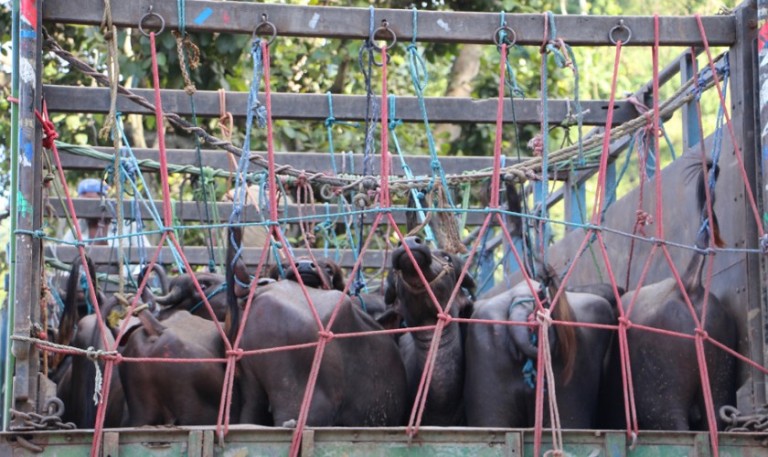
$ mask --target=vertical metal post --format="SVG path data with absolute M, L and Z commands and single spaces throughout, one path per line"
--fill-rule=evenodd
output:
M 18 121 L 16 127 L 17 140 L 11 153 L 15 162 L 11 171 L 14 176 L 11 203 L 12 230 L 11 285 L 9 301 L 12 312 L 12 335 L 28 336 L 32 334 L 33 322 L 39 322 L 41 240 L 33 235 L 34 231 L 41 226 L 41 130 L 35 116 L 35 111 L 40 109 L 41 91 L 40 71 L 41 65 L 41 16 L 42 0 L 24 0 L 19 4 L 17 35 L 18 62 L 14 74 L 18 87 Z M 12 386 L 6 386 L 6 390 L 12 390 L 11 405 L 14 409 L 22 411 L 35 411 L 37 407 L 37 376 L 39 365 L 37 349 L 28 343 L 14 341 L 10 349 L 14 359 L 14 376 Z
M 565 184 L 564 200 L 565 210 L 565 218 L 567 222 L 578 224 L 583 224 L 585 219 L 586 210 L 585 206 L 586 200 L 585 186 L 576 182 L 578 178 L 578 173 L 571 172 L 568 179 Z M 566 231 L 572 230 L 574 226 L 566 226 Z
M 691 100 L 682 107 L 683 154 L 701 141 L 701 133 L 699 127 L 698 116 L 695 100 Z M 680 61 L 680 68 L 681 82 L 684 83 L 693 77 L 696 67 L 696 61 L 690 50 L 685 52 L 684 56 Z
M 766 202 L 768 202 L 768 190 L 765 186 L 768 180 L 765 174 L 768 169 L 768 93 L 760 89 L 768 83 L 768 0 L 757 0 L 756 22 L 754 9 L 748 16 L 750 8 L 738 15 L 737 30 L 741 30 L 738 49 L 742 54 L 733 66 L 737 68 L 754 62 L 754 58 L 749 55 L 754 50 L 755 28 L 760 27 L 756 34 L 757 48 L 758 81 L 751 81 L 752 97 L 751 103 L 759 93 L 759 109 L 752 106 L 743 106 L 733 111 L 744 113 L 748 111 L 747 117 L 759 111 L 759 119 L 755 119 L 752 123 L 745 122 L 738 132 L 744 134 L 743 141 L 746 146 L 750 140 L 752 146 L 757 145 L 752 163 L 761 165 L 755 167 L 756 186 L 754 186 L 762 214 L 762 225 L 766 226 Z M 760 310 L 758 322 L 749 322 L 751 357 L 762 357 L 754 360 L 763 365 L 768 358 L 768 334 L 765 330 L 768 323 L 768 263 L 764 254 L 759 259 L 760 280 L 750 282 L 759 284 Z M 753 381 L 756 406 L 765 403 L 768 392 L 766 392 L 766 377 L 753 372 Z M 755 139 L 755 131 L 760 132 Z M 747 75 L 738 82 L 744 81 Z M 754 2 L 750 6 L 754 8 Z

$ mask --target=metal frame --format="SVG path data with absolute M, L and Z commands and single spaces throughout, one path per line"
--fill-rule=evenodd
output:
M 42 245 L 35 232 L 41 226 L 42 186 L 41 131 L 33 113 L 40 107 L 40 96 L 44 91 L 52 110 L 104 112 L 109 108 L 97 98 L 106 100 L 107 89 L 44 87 L 39 79 L 14 82 L 14 94 L 18 89 L 18 122 L 14 124 L 13 167 L 17 174 L 12 188 L 21 198 L 12 202 L 13 226 L 11 291 L 12 331 L 18 335 L 29 335 L 38 317 L 39 286 Z M 304 7 L 233 2 L 188 1 L 188 16 L 196 18 L 187 29 L 250 34 L 257 24 L 249 20 L 266 14 L 282 36 L 353 38 L 367 38 L 370 13 L 368 9 Z M 768 169 L 768 148 L 763 146 L 761 157 L 755 152 L 759 140 L 768 145 L 768 100 L 760 98 L 760 139 L 755 135 L 754 96 L 746 91 L 756 86 L 749 63 L 754 63 L 753 44 L 757 34 L 752 26 L 755 2 L 739 7 L 733 15 L 702 17 L 711 45 L 728 45 L 735 51 L 736 83 L 744 92 L 733 95 L 734 118 L 754 180 L 753 189 L 762 189 L 761 207 L 768 197 L 761 170 Z M 20 65 L 29 65 L 38 76 L 41 58 L 40 28 L 42 20 L 95 25 L 101 23 L 103 0 L 72 0 L 68 2 L 45 2 L 37 0 L 23 2 L 22 17 L 39 12 L 31 23 L 19 22 L 14 32 L 20 61 L 15 61 L 14 76 L 19 74 Z M 499 21 L 499 13 L 475 13 L 419 12 L 418 41 L 491 43 Z M 768 267 L 764 256 L 745 255 L 743 260 L 723 267 L 722 271 L 733 268 L 747 284 L 744 291 L 752 304 L 749 324 L 750 356 L 764 364 L 768 347 L 765 332 L 768 314 Z M 27 343 L 13 343 L 16 377 L 6 396 L 5 409 L 37 410 L 37 351 Z M 561 37 L 571 45 L 610 46 L 606 33 L 617 24 L 617 17 L 556 16 Z M 489 101 L 437 99 L 427 101 L 432 122 L 492 122 Z M 324 119 L 327 115 L 327 96 L 278 94 L 275 100 L 276 117 L 288 119 Z M 169 27 L 177 27 L 176 3 L 170 0 L 158 1 L 143 0 L 134 2 L 113 2 L 112 9 L 115 25 L 134 27 L 152 4 L 156 13 L 163 15 Z M 663 45 L 698 46 L 699 34 L 694 19 L 662 17 Z M 539 46 L 543 32 L 542 15 L 507 15 L 507 25 L 515 30 L 518 44 Z M 529 455 L 527 433 L 504 431 L 482 431 L 484 447 L 507 449 L 513 455 Z M 401 41 L 411 39 L 411 10 L 374 10 L 375 21 L 386 17 Z M 651 17 L 625 17 L 624 22 L 634 30 L 631 45 L 646 46 L 653 43 Z M 336 119 L 359 119 L 364 111 L 364 97 L 339 97 L 334 99 Z M 164 91 L 164 107 L 180 114 L 189 113 L 188 98 L 179 91 Z M 218 116 L 218 101 L 215 93 L 200 92 L 199 116 Z M 750 398 L 754 405 L 766 401 L 764 377 L 752 374 Z M 422 120 L 413 98 L 404 97 L 397 111 L 406 121 Z M 518 105 L 518 120 L 524 110 L 524 122 L 539 122 L 534 101 L 527 100 Z M 240 116 L 245 112 L 244 94 L 228 94 L 228 107 Z M 692 434 L 679 435 L 694 452 L 702 452 L 707 440 Z M 189 432 L 187 439 L 209 449 L 211 430 Z M 566 116 L 565 101 L 552 101 L 550 122 L 559 122 Z M 760 83 L 768 82 L 768 48 L 760 51 Z M 595 115 L 584 123 L 604 123 L 601 101 L 592 101 Z M 757 247 L 756 228 L 751 226 L 744 235 L 744 247 Z M 768 0 L 760 0 L 760 25 L 768 30 Z M 372 432 L 392 442 L 404 435 L 400 429 Z M 634 109 L 620 102 L 617 123 L 633 117 Z M 603 442 L 624 449 L 623 434 L 607 434 Z M 326 431 L 308 430 L 305 442 L 317 445 Z M 70 434 L 71 443 L 89 444 L 89 432 Z M 591 432 L 584 435 L 570 434 L 587 442 L 603 440 Z M 123 447 L 115 431 L 104 446 Z M 678 69 L 688 70 L 684 61 L 663 74 L 670 79 Z M 190 257 L 209 255 L 202 247 L 185 252 Z M 448 429 L 450 445 L 455 446 L 459 432 Z M 761 281 L 746 281 L 758 265 Z M 118 107 L 122 112 L 146 112 L 123 104 Z M 688 131 L 685 145 L 692 146 L 696 132 Z M 258 249 L 246 250 L 246 260 L 257 258 Z M 736 440 L 724 440 L 725 446 L 743 444 L 742 435 Z M 383 254 L 377 253 L 371 266 L 384 264 Z M 145 431 L 124 434 L 173 434 L 177 432 Z M 289 107 L 298 100 L 307 101 L 300 110 Z M 52 433 L 50 442 L 60 444 L 61 434 Z M 419 440 L 432 433 L 428 428 L 422 429 Z M 350 265 L 350 253 L 345 251 L 343 264 Z M 91 253 L 98 259 L 102 248 L 94 247 Z M 22 211 L 25 202 L 32 206 L 32 212 Z M 341 432 L 345 442 L 358 441 Z M 0 451 L 13 446 L 3 441 Z M 13 2 L 17 11 L 22 1 Z M 142 151 L 149 157 L 155 153 Z
M 369 34 L 370 10 L 362 8 L 299 6 L 237 2 L 186 1 L 187 18 L 195 18 L 186 24 L 187 30 L 252 34 L 264 13 L 275 27 L 279 36 L 318 37 L 365 39 Z M 493 44 L 494 32 L 501 26 L 499 12 L 487 13 L 419 11 L 418 16 L 417 41 Z M 619 24 L 619 17 L 611 16 L 555 15 L 559 38 L 572 45 L 612 46 L 608 33 Z M 165 19 L 166 28 L 178 28 L 176 2 L 171 0 L 141 0 L 128 2 L 113 2 L 112 11 L 114 24 L 120 27 L 135 27 L 150 7 Z M 102 21 L 103 2 L 99 0 L 77 0 L 73 2 L 46 2 L 43 16 L 43 20 L 88 25 L 99 25 Z M 665 46 L 693 46 L 699 44 L 699 32 L 694 18 L 665 16 L 662 20 L 661 44 Z M 541 45 L 544 34 L 544 22 L 542 14 L 506 14 L 506 24 L 516 32 L 516 43 L 523 45 Z M 413 34 L 413 14 L 412 10 L 374 9 L 374 28 L 385 18 L 401 43 L 412 40 Z M 734 17 L 727 16 L 707 16 L 702 18 L 711 45 L 732 45 L 737 32 Z M 621 18 L 633 32 L 628 46 L 647 46 L 653 44 L 653 16 L 626 16 Z

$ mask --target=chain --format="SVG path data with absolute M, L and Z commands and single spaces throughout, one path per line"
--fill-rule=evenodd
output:
M 757 432 L 768 433 L 768 403 L 759 408 L 753 414 L 742 414 L 736 407 L 728 405 L 724 406 L 720 409 L 720 417 L 726 424 L 726 431 L 731 432 Z M 762 445 L 768 446 L 768 437 L 762 441 Z
M 33 412 L 24 412 L 13 409 L 10 409 L 13 421 L 21 421 L 21 425 L 15 425 L 10 428 L 13 431 L 62 430 L 71 430 L 76 428 L 75 424 L 71 422 L 63 422 L 61 417 L 64 412 L 64 404 L 59 398 L 53 398 L 48 401 L 45 409 L 47 414 L 40 414 Z

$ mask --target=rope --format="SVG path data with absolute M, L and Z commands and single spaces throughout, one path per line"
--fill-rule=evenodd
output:
M 213 146 L 227 151 L 238 156 L 242 156 L 242 150 L 234 146 L 231 142 L 220 139 L 208 133 L 200 127 L 195 127 L 175 113 L 165 113 L 166 120 L 183 131 L 199 136 L 201 140 Z M 108 86 L 107 78 L 87 64 L 62 48 L 54 39 L 47 34 L 44 43 L 45 48 L 69 63 L 73 68 L 91 77 L 100 85 Z M 541 168 L 541 158 L 535 157 L 504 168 L 500 172 L 520 180 L 540 178 L 535 174 Z M 690 80 L 684 84 L 669 98 L 661 105 L 661 116 L 666 117 L 694 98 L 694 93 L 688 93 L 688 90 L 694 83 Z M 331 177 L 321 173 L 317 173 L 307 178 L 311 181 L 346 189 L 356 187 L 366 181 L 365 177 L 353 176 L 339 176 Z M 473 173 L 445 176 L 449 185 L 454 185 L 484 180 L 490 178 L 492 173 L 491 169 L 483 169 Z M 644 116 L 639 116 L 612 130 L 611 138 L 617 138 L 641 128 L 645 123 Z M 549 158 L 550 164 L 568 160 L 579 150 L 577 145 L 550 152 Z M 147 109 L 154 110 L 154 106 L 144 98 L 137 95 L 121 85 L 117 91 L 132 101 Z M 278 173 L 297 177 L 303 172 L 288 165 L 280 165 L 275 167 Z M 393 188 L 397 190 L 423 186 L 422 184 L 401 180 L 392 180 Z M 584 151 L 597 146 L 602 142 L 603 134 L 598 134 L 583 142 Z M 266 159 L 258 155 L 251 155 L 250 162 L 267 169 Z M 714 84 L 709 80 L 705 88 L 710 88 Z
M 554 371 L 552 367 L 551 350 L 549 338 L 549 329 L 552 325 L 552 320 L 550 314 L 550 309 L 536 312 L 536 320 L 539 325 L 539 334 L 540 346 L 538 351 L 540 362 L 545 367 L 545 377 L 547 388 L 550 417 L 552 436 L 553 450 L 546 453 L 543 455 L 564 456 L 563 449 L 562 430 L 557 402 Z M 537 386 L 537 390 L 543 387 Z

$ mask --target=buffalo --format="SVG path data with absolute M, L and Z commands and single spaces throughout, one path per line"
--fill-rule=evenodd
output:
M 492 324 L 473 324 L 469 326 L 467 341 L 467 369 L 465 395 L 467 406 L 467 422 L 469 426 L 490 427 L 531 427 L 535 425 L 535 369 L 540 350 L 536 332 L 525 324 L 536 315 L 535 299 L 527 282 L 522 282 L 509 290 L 491 298 L 478 301 L 472 319 L 515 322 L 520 325 Z M 548 334 L 552 343 L 551 356 L 558 409 L 562 426 L 572 428 L 590 428 L 596 424 L 599 388 L 603 379 L 603 366 L 607 356 L 612 335 L 610 330 L 562 325 L 552 325 Z M 564 292 L 551 307 L 551 318 L 561 321 L 611 325 L 617 322 L 612 306 L 605 298 L 590 293 Z M 545 300 L 554 298 L 559 286 L 551 268 L 544 283 L 532 281 L 534 292 Z
M 706 428 L 704 395 L 694 341 L 635 328 L 628 328 L 627 335 L 638 425 L 641 429 L 664 430 L 701 430 Z M 709 163 L 707 173 L 703 166 L 697 177 L 696 196 L 700 224 L 695 241 L 696 249 L 681 278 L 682 283 L 699 322 L 705 323 L 703 329 L 711 338 L 732 349 L 736 349 L 738 336 L 736 321 L 724 304 L 703 286 L 701 277 L 706 259 L 705 253 L 712 237 L 716 246 L 723 246 L 714 209 L 715 194 L 714 187 L 710 188 L 713 216 L 710 220 L 706 196 L 707 175 L 711 173 L 716 177 L 719 171 Z M 691 314 L 683 292 L 673 277 L 625 293 L 620 299 L 626 314 L 630 301 L 637 300 L 628 318 L 634 324 L 690 335 L 696 334 L 696 322 Z M 715 411 L 728 404 L 734 404 L 736 387 L 736 359 L 713 345 L 706 345 L 704 351 L 709 374 L 712 401 Z M 623 414 L 614 407 L 608 414 L 607 427 L 624 428 Z M 615 379 L 619 381 L 619 359 L 615 352 L 612 358 L 611 371 Z M 621 389 L 615 388 L 612 405 L 623 405 Z M 721 418 L 717 417 L 718 430 L 724 426 Z
M 311 426 L 393 426 L 403 424 L 406 409 L 405 370 L 393 337 L 379 334 L 350 338 L 336 337 L 327 343 L 317 377 L 306 423 Z M 277 348 L 319 342 L 321 329 L 312 311 L 313 306 L 322 326 L 327 326 L 332 314 L 334 318 L 330 331 L 339 334 L 383 330 L 380 326 L 347 296 L 337 290 L 306 288 L 294 281 L 276 281 L 256 288 L 243 323 L 240 349 L 247 351 Z M 246 356 L 239 361 L 239 381 L 243 401 L 240 422 L 267 425 L 289 424 L 298 419 L 303 395 L 307 386 L 315 348 L 300 348 Z M 233 342 L 240 330 L 240 303 L 237 297 L 243 295 L 242 284 L 250 280 L 243 261 L 233 259 L 241 237 L 240 229 L 231 227 L 227 266 L 228 297 L 232 324 L 230 336 Z
M 457 291 L 455 301 L 448 309 L 448 303 L 457 286 L 471 292 L 475 290 L 475 281 L 468 275 L 461 276 L 463 261 L 456 255 L 440 250 L 432 250 L 420 237 L 408 236 L 392 254 L 392 270 L 387 280 L 388 284 L 385 294 L 386 304 L 395 304 L 407 326 L 414 327 L 435 325 L 447 307 L 450 317 L 458 317 L 472 308 L 471 298 L 461 290 Z M 461 332 L 458 322 L 449 321 L 444 325 L 437 351 L 432 380 L 427 392 L 427 397 L 422 419 L 423 425 L 461 425 L 464 421 L 463 393 L 464 377 L 464 352 Z M 405 333 L 399 340 L 400 351 L 407 371 L 409 405 L 414 403 L 434 334 L 433 330 Z M 430 290 L 439 303 L 434 303 L 429 294 Z M 419 270 L 427 282 L 423 282 L 419 276 Z M 409 250 L 414 260 L 407 254 Z

